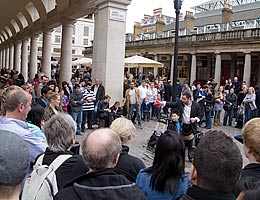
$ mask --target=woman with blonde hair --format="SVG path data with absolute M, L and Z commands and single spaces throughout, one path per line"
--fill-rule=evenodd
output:
M 256 97 L 254 88 L 249 86 L 248 91 L 244 99 L 243 98 L 243 102 L 245 110 L 245 123 L 247 123 L 247 121 L 251 120 L 254 116 L 254 112 L 257 108 L 255 102 Z
M 145 168 L 145 166 L 143 162 L 138 158 L 128 154 L 129 150 L 129 148 L 127 145 L 130 140 L 134 137 L 136 129 L 131 120 L 126 119 L 126 118 L 121 117 L 114 120 L 111 125 L 110 128 L 111 129 L 117 133 L 120 138 L 122 146 L 121 145 L 122 148 L 120 156 L 116 168 L 115 166 L 115 171 L 116 171 L 123 175 L 129 180 L 132 182 L 135 182 L 137 175 L 141 169 Z
M 223 109 L 224 102 L 225 100 L 224 87 L 222 86 L 220 86 L 214 96 L 214 110 L 215 114 L 214 115 L 214 126 L 219 126 L 221 125 L 220 120 L 220 116 Z
M 245 154 L 249 161 L 249 165 L 248 163 L 242 170 L 240 179 L 237 184 L 234 191 L 236 195 L 238 195 L 240 191 L 239 187 L 238 187 L 241 183 L 247 177 L 256 178 L 260 180 L 260 118 L 254 118 L 247 122 L 244 127 L 242 131 L 243 142 L 244 150 Z
M 61 104 L 61 99 L 60 95 L 55 92 L 48 92 L 48 95 L 49 105 L 45 107 L 44 112 L 43 118 L 45 122 L 48 121 L 51 117 L 59 112 L 62 112 L 61 106 L 60 102 Z

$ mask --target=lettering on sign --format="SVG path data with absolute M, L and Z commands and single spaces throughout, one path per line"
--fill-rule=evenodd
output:
M 113 9 L 111 9 L 110 12 L 110 18 L 108 19 L 116 21 L 125 22 L 126 20 L 126 12 L 124 11 Z

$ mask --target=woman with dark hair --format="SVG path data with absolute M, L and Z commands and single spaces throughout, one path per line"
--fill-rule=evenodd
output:
M 64 94 L 69 98 L 67 99 L 70 99 L 70 95 L 72 91 L 71 90 L 71 89 L 69 85 L 66 81 L 63 81 L 62 84 L 62 89 L 64 90 Z
M 182 195 L 185 194 L 188 187 L 188 173 L 184 173 L 185 163 L 185 146 L 181 138 L 177 132 L 167 130 L 166 132 L 159 137 L 155 151 L 155 155 L 153 163 L 151 167 L 144 169 L 140 171 L 137 177 L 136 183 L 143 192 L 148 200 L 151 199 L 166 199 L 172 200 L 176 199 Z
M 43 116 L 44 112 L 44 108 L 40 105 L 36 103 L 34 103 L 33 105 L 32 103 L 31 109 L 28 114 L 27 117 L 27 124 L 30 131 L 37 137 L 38 137 L 42 138 L 42 142 L 47 142 L 46 136 L 44 134 L 42 130 L 42 128 L 44 124 Z

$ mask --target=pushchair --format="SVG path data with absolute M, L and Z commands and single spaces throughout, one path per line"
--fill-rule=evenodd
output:
M 161 114 L 160 119 L 157 121 L 155 129 L 154 129 L 152 134 L 149 139 L 147 143 L 147 148 L 155 148 L 157 143 L 158 139 L 160 136 L 162 134 L 167 130 L 168 124 L 170 120 L 169 116 L 167 115 L 169 114 Z

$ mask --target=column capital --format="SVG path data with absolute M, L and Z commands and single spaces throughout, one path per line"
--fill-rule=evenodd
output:
M 29 40 L 29 37 L 24 37 L 22 40 L 22 42 L 25 42 Z
M 222 54 L 220 53 L 222 52 L 218 50 L 214 52 L 216 55 Z
M 249 50 L 244 50 L 243 53 L 246 54 L 251 54 L 251 51 Z
M 71 19 L 63 17 L 63 18 L 60 19 L 61 24 L 64 26 L 65 25 L 69 26 L 73 26 L 75 22 L 75 20 L 73 19 Z
M 29 37 L 32 39 L 36 39 L 37 38 L 38 39 L 39 38 L 39 34 L 37 33 L 32 33 L 32 35 L 31 33 Z
M 52 34 L 52 33 L 54 29 L 46 27 L 47 28 L 44 28 L 42 32 L 44 33 L 42 34 Z
M 124 5 L 130 5 L 131 1 L 127 0 L 96 0 L 95 5 L 99 5 L 107 3 L 116 3 Z
M 21 40 L 20 40 L 18 40 L 13 43 L 18 45 L 23 43 L 22 42 Z
M 191 55 L 196 55 L 198 53 L 195 51 L 190 52 Z

